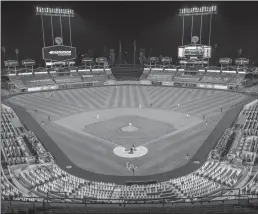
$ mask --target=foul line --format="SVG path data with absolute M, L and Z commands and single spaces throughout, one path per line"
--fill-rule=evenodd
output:
M 92 135 L 83 131 L 73 128 L 69 126 L 63 125 L 65 124 L 60 124 L 60 123 L 55 121 L 54 123 L 60 126 L 65 128 L 76 132 L 83 135 L 90 137 L 94 139 L 96 139 L 105 143 L 107 143 L 112 144 L 112 145 L 121 147 L 122 146 L 115 143 L 109 141 L 101 138 L 94 135 Z
M 204 123 L 204 121 L 203 120 L 199 120 L 199 121 L 188 126 L 184 127 L 183 128 L 167 134 L 165 135 L 150 141 L 145 143 L 146 144 L 144 144 L 140 146 L 145 146 L 151 143 L 153 143 L 160 140 L 165 139 L 169 137 L 179 133 L 193 127 L 198 125 L 202 123 Z M 206 122 L 209 119 L 213 118 L 213 117 L 218 115 L 222 113 L 219 112 L 217 113 L 216 113 L 207 117 L 206 118 Z
M 195 126 L 204 122 L 201 120 L 188 126 L 184 127 L 183 128 L 169 133 L 160 137 L 150 141 L 140 146 L 145 146 L 151 143 L 153 143 L 157 141 L 162 140 L 174 135 L 186 130 Z

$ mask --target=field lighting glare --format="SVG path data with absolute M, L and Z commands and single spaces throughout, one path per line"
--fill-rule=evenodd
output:
M 67 16 L 74 17 L 74 10 L 70 9 L 53 8 L 43 7 L 36 7 L 36 15 L 53 16 Z

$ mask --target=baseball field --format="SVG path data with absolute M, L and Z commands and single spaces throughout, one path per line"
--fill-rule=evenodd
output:
M 135 168 L 135 175 L 141 178 L 161 173 L 163 177 L 168 176 L 166 172 L 177 169 L 190 162 L 203 161 L 207 154 L 201 152 L 200 148 L 205 146 L 205 151 L 211 150 L 215 143 L 206 141 L 220 121 L 220 129 L 226 128 L 231 123 L 221 122 L 223 117 L 232 111 L 238 104 L 246 102 L 250 98 L 246 95 L 232 92 L 195 89 L 149 86 L 125 85 L 127 86 L 112 86 L 65 90 L 26 94 L 12 97 L 7 101 L 14 106 L 20 106 L 16 110 L 24 109 L 24 113 L 20 115 L 21 120 L 32 129 L 41 129 L 47 137 L 43 137 L 38 131 L 34 131 L 62 168 L 69 165 L 83 172 L 77 176 L 82 176 L 84 170 L 100 175 L 118 176 L 131 176 L 133 172 L 126 167 L 132 163 Z M 119 148 L 127 150 L 133 147 L 137 148 L 143 148 L 145 152 L 138 155 L 126 157 L 119 153 Z M 214 133 L 213 142 L 222 132 Z M 185 160 L 188 153 L 190 160 Z M 230 120 L 235 119 L 230 115 Z M 34 119 L 34 123 L 28 122 Z

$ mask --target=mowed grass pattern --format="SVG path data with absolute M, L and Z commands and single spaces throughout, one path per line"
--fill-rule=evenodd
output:
M 25 108 L 32 114 L 37 121 L 47 120 L 48 115 L 52 116 L 52 120 L 57 120 L 70 115 L 77 114 L 81 112 L 115 108 L 137 108 L 141 105 L 142 108 L 149 108 L 150 103 L 152 103 L 152 108 L 168 110 L 196 116 L 202 118 L 203 115 L 210 118 L 208 127 L 204 123 L 157 143 L 146 145 L 149 151 L 148 154 L 138 159 L 130 160 L 138 166 L 137 175 L 145 175 L 159 173 L 179 167 L 185 163 L 184 157 L 188 151 L 191 158 L 194 154 L 208 136 L 223 115 L 219 113 L 222 107 L 224 112 L 232 106 L 245 100 L 247 96 L 241 94 L 229 92 L 208 90 L 165 87 L 143 86 L 131 86 L 116 86 L 88 88 L 58 91 L 53 91 L 51 96 L 46 92 L 20 95 L 10 98 L 9 102 Z M 48 122 L 44 128 L 48 134 L 67 155 L 71 161 L 80 167 L 87 170 L 105 174 L 124 175 L 132 175 L 125 167 L 127 159 L 118 157 L 113 154 L 114 145 L 89 138 L 73 131 L 62 128 Z M 35 114 L 34 112 L 35 108 L 39 111 Z
M 227 109 L 233 105 L 244 100 L 245 99 L 245 95 L 230 92 L 207 90 L 179 88 L 164 87 L 142 86 L 135 86 L 119 86 L 116 88 L 115 86 L 78 89 L 58 91 L 51 92 L 52 96 L 49 95 L 49 92 L 45 92 L 28 94 L 12 97 L 9 101 L 15 104 L 23 107 L 32 112 L 37 109 L 40 116 L 44 117 L 51 116 L 56 120 L 60 118 L 82 112 L 100 109 L 117 108 L 137 108 L 141 105 L 142 108 L 148 108 L 151 103 L 153 108 L 177 111 L 195 116 L 208 115 L 212 113 L 220 111 L 220 108 Z M 180 107 L 176 106 L 180 103 Z

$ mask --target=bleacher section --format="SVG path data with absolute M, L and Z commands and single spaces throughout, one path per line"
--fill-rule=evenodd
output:
M 241 91 L 248 93 L 253 93 L 258 94 L 258 84 L 256 84 L 256 85 L 248 87 L 241 89 Z
M 230 81 L 230 84 L 236 85 L 237 84 L 243 80 L 245 76 L 245 74 L 241 74 L 239 73 L 235 75 L 234 75 Z
M 224 78 L 222 78 L 221 74 L 220 76 L 220 71 L 216 72 L 212 72 L 208 71 L 206 73 L 200 81 L 200 82 L 205 83 L 223 84 L 225 84 L 228 82 L 225 82 Z
M 76 75 L 72 74 L 74 75 L 59 75 L 61 76 L 56 75 L 52 76 L 53 79 L 56 84 L 67 84 L 71 83 L 82 82 L 82 78 L 80 76 Z
M 124 65 L 120 67 L 114 67 L 112 68 L 112 72 L 116 80 L 139 80 L 139 79 L 143 72 L 143 69 L 140 67 L 133 67 L 133 65 Z
M 160 68 L 154 68 L 150 70 L 149 71 L 148 75 L 146 79 L 150 81 L 157 82 L 167 82 L 172 81 L 173 75 L 172 76 L 173 72 L 173 71 L 168 70 L 164 70 Z
M 115 80 L 123 80 L 142 81 L 142 84 L 153 84 L 151 83 L 175 86 L 192 87 L 209 88 L 237 90 L 255 84 L 255 80 L 251 78 L 248 79 L 248 74 L 246 70 L 233 67 L 225 68 L 213 66 L 208 67 L 188 66 L 176 66 L 172 65 L 163 67 L 159 65 L 142 69 L 141 67 L 135 67 L 131 65 L 122 65 L 119 67 L 108 68 L 102 69 L 93 67 L 89 69 L 84 66 L 76 67 L 70 67 L 59 69 L 36 68 L 32 73 L 22 73 L 10 74 L 10 79 L 13 84 L 12 92 L 19 91 L 25 91 L 30 87 L 30 91 L 51 90 L 61 88 L 83 87 L 91 85 L 108 84 L 113 84 Z
M 55 84 L 55 83 L 51 77 L 47 74 L 43 75 L 33 76 L 27 76 L 29 75 L 23 76 L 12 76 L 10 77 L 11 81 L 15 83 L 15 85 L 16 85 L 21 89 L 27 88 L 40 86 L 51 85 Z
M 80 69 L 73 69 L 71 68 L 69 69 L 58 71 L 47 71 L 45 70 L 41 72 L 41 71 L 36 72 L 33 74 L 25 74 L 27 73 L 16 75 L 11 75 L 10 77 L 10 81 L 19 89 L 27 89 L 29 88 L 44 87 L 40 89 L 44 89 L 45 85 L 47 90 L 48 86 L 67 85 L 75 83 L 79 83 L 82 87 L 84 82 L 88 83 L 88 82 L 92 83 L 93 82 L 101 82 L 101 83 L 109 80 L 113 80 L 115 79 L 111 72 L 107 72 L 111 70 L 95 69 L 90 70 Z M 50 88 L 53 89 L 55 88 Z
M 172 76 L 170 74 L 162 73 L 158 72 L 157 74 L 154 70 L 154 72 L 152 72 L 148 75 L 147 80 L 149 80 L 155 82 L 161 82 L 170 81 L 172 80 Z
M 26 200 L 28 199 L 24 198 L 29 196 L 25 194 L 18 190 L 6 177 L 1 167 L 1 198 L 2 200 L 6 197 L 10 198 L 11 197 L 15 198 L 19 200 Z
M 139 80 L 147 80 L 153 82 L 164 82 L 168 83 L 169 82 L 173 83 L 178 86 L 187 86 L 187 84 L 191 85 L 195 84 L 196 88 L 198 83 L 202 87 L 208 84 L 207 88 L 212 88 L 214 84 L 215 86 L 220 89 L 233 88 L 231 89 L 245 87 L 248 81 L 244 78 L 246 77 L 246 72 L 240 71 L 239 72 L 231 70 L 220 70 L 220 68 L 214 67 L 216 68 L 210 67 L 205 68 L 203 67 L 189 67 L 175 66 L 172 68 L 144 68 L 144 71 Z
M 186 82 L 199 82 L 199 81 L 203 76 L 204 74 L 205 73 L 197 70 L 189 69 L 185 69 L 183 70 L 179 69 L 177 73 L 175 75 L 173 79 L 175 80 L 173 81 Z

